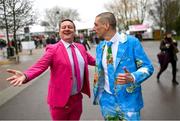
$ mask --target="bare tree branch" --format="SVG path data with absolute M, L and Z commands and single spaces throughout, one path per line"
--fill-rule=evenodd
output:
M 50 9 L 46 9 L 45 14 L 45 18 L 46 22 L 50 25 L 46 27 L 48 28 L 46 29 L 49 29 L 53 31 L 57 31 L 59 27 L 58 24 L 59 26 L 59 21 L 61 21 L 63 19 L 68 18 L 72 20 L 79 20 L 79 12 L 78 14 L 77 10 L 71 9 L 63 8 L 56 6 Z

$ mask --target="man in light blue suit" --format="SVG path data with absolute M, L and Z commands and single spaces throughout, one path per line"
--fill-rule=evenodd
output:
M 115 17 L 112 13 L 108 12 L 104 12 L 96 16 L 94 24 L 94 30 L 99 38 L 105 40 L 100 42 L 96 49 L 96 74 L 97 76 L 94 82 L 94 89 L 93 87 L 94 95 L 94 104 L 100 104 L 102 114 L 105 120 L 140 120 L 140 111 L 143 106 L 143 101 L 141 89 L 141 83 L 151 76 L 154 70 L 152 64 L 148 58 L 141 44 L 138 39 L 130 35 L 126 35 L 125 33 L 118 33 L 116 30 L 116 21 Z

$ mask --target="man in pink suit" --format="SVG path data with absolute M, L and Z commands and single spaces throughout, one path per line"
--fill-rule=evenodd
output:
M 30 81 L 41 74 L 50 67 L 51 72 L 50 77 L 48 89 L 48 95 L 47 102 L 48 102 L 52 120 L 79 120 L 82 112 L 82 96 L 81 92 L 84 93 L 90 97 L 90 87 L 89 82 L 88 65 L 95 65 L 95 59 L 89 54 L 88 54 L 83 45 L 79 44 L 73 42 L 75 35 L 75 29 L 76 31 L 75 25 L 71 19 L 66 19 L 61 21 L 59 27 L 60 27 L 59 32 L 61 39 L 57 44 L 47 46 L 45 54 L 32 66 L 24 72 L 21 72 L 17 70 L 7 69 L 8 72 L 14 74 L 6 80 L 10 81 L 10 84 L 14 86 L 19 86 L 26 83 Z M 74 49 L 77 57 L 77 59 L 79 70 L 79 82 L 77 81 L 76 74 L 76 70 L 74 66 L 74 60 L 71 48 L 72 45 Z

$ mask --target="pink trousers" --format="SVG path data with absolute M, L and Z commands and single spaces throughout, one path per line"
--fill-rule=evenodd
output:
M 50 106 L 50 110 L 51 116 L 53 121 L 62 120 L 80 120 L 80 117 L 82 113 L 82 94 L 81 93 L 71 96 L 70 97 L 66 105 L 63 107 Z

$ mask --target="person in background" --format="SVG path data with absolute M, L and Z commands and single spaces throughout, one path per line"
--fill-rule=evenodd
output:
M 171 63 L 172 67 L 172 77 L 173 75 L 172 83 L 176 85 L 180 84 L 179 83 L 179 81 L 178 83 L 176 79 L 177 63 L 177 59 L 178 61 L 177 55 L 176 55 L 179 51 L 177 47 L 177 43 L 176 40 L 173 39 L 172 36 L 171 32 L 166 32 L 165 38 L 162 40 L 160 44 L 160 48 L 161 52 L 162 52 L 166 55 L 162 62 L 160 64 L 160 69 L 157 75 L 157 79 L 158 83 L 160 81 L 160 77 L 163 72 L 167 69 L 169 63 Z
M 51 44 L 51 40 L 49 36 L 46 38 L 46 45 Z
M 139 41 L 143 41 L 142 34 L 141 32 L 137 32 L 135 35 L 135 37 L 139 39 Z
M 141 89 L 141 84 L 151 76 L 154 70 L 152 64 L 146 54 L 139 40 L 131 35 L 127 35 L 124 33 L 118 33 L 116 29 L 116 21 L 115 17 L 112 13 L 108 12 L 104 12 L 96 16 L 93 29 L 96 33 L 98 37 L 102 40 L 97 46 L 96 51 L 96 61 L 97 73 L 95 73 L 96 77 L 94 81 L 94 104 L 100 104 L 101 111 L 103 116 L 105 120 L 120 120 L 135 121 L 140 120 L 140 111 L 143 107 L 143 99 Z
M 86 44 L 87 45 L 89 50 L 91 49 L 89 43 L 88 45 L 87 38 L 86 40 L 83 34 L 79 34 L 79 42 L 84 45 L 85 49 L 87 50 Z
M 56 42 L 56 36 L 55 35 L 51 35 L 50 42 L 51 44 L 55 44 Z
M 47 102 L 48 102 L 52 120 L 79 120 L 82 113 L 82 93 L 84 93 L 90 97 L 90 89 L 89 80 L 88 65 L 95 65 L 95 60 L 85 49 L 83 45 L 74 42 L 73 43 L 76 29 L 73 21 L 69 19 L 65 19 L 60 22 L 59 28 L 60 26 L 59 32 L 61 39 L 57 44 L 51 44 L 47 46 L 45 54 L 32 66 L 30 68 L 23 72 L 16 70 L 8 69 L 7 71 L 14 75 L 6 79 L 11 83 L 9 84 L 16 86 L 20 86 L 32 80 L 41 74 L 50 67 L 50 78 L 49 82 L 48 91 Z
M 7 46 L 6 41 L 2 39 L 0 39 L 0 50 L 1 50 L 5 47 Z

